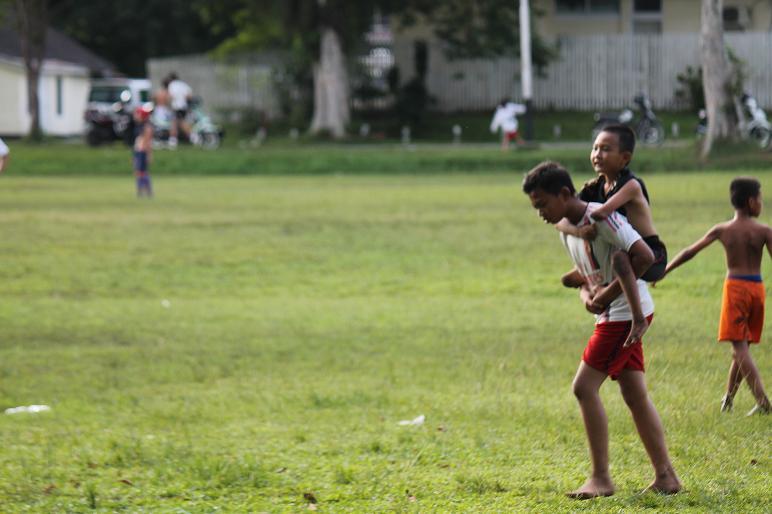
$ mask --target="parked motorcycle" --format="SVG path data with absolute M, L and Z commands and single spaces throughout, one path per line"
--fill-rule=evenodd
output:
M 651 145 L 659 145 L 664 141 L 665 131 L 652 109 L 650 101 L 646 95 L 641 94 L 634 97 L 634 103 L 639 115 L 637 119 L 632 109 L 628 108 L 618 112 L 595 113 L 594 117 L 596 122 L 592 130 L 593 141 L 600 131 L 606 126 L 614 124 L 622 124 L 631 127 L 635 132 L 638 140 L 644 144 Z
M 744 120 L 740 121 L 739 128 L 740 132 L 743 139 L 754 141 L 761 149 L 765 149 L 769 147 L 772 142 L 772 125 L 768 120 L 765 111 L 758 104 L 756 100 L 753 96 L 746 92 L 740 98 L 740 104 L 743 111 Z M 707 131 L 707 122 L 708 124 L 707 112 L 705 109 L 701 109 L 698 114 L 699 119 L 696 130 L 698 137 L 704 136 Z
M 223 129 L 214 123 L 211 118 L 202 108 L 200 99 L 193 99 L 189 104 L 189 110 L 185 122 L 190 128 L 189 134 L 179 134 L 178 139 L 182 141 L 188 140 L 191 144 L 207 149 L 215 149 L 220 146 L 224 133 Z M 154 119 L 154 145 L 157 147 L 164 147 L 168 146 L 171 129 L 172 119 Z

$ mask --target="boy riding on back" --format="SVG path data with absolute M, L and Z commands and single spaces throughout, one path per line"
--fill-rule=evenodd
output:
M 640 277 L 647 282 L 655 282 L 663 276 L 667 260 L 666 248 L 659 238 L 653 223 L 649 200 L 648 192 L 643 181 L 632 173 L 628 167 L 635 148 L 635 133 L 626 125 L 608 125 L 598 134 L 593 144 L 590 159 L 594 169 L 599 176 L 595 179 L 585 184 L 579 195 L 580 200 L 587 202 L 595 202 L 603 204 L 591 214 L 591 218 L 597 223 L 605 221 L 615 211 L 625 216 L 634 229 L 640 234 L 655 256 L 654 262 Z M 555 226 L 561 232 L 592 241 L 596 236 L 598 230 L 595 223 L 578 228 L 564 219 Z M 616 280 L 611 295 L 596 296 L 592 312 L 598 313 L 604 309 L 612 299 L 621 292 L 620 285 Z M 575 273 L 571 272 L 562 277 L 564 284 L 575 287 Z M 637 263 L 630 262 L 634 269 Z M 615 275 L 619 274 L 615 266 Z
M 713 242 L 719 240 L 726 251 L 727 275 L 724 285 L 721 316 L 719 326 L 718 340 L 732 342 L 733 356 L 727 384 L 727 391 L 722 401 L 721 411 L 731 412 L 734 397 L 744 377 L 756 400 L 756 406 L 747 414 L 770 413 L 770 402 L 765 392 L 759 372 L 751 356 L 749 343 L 759 343 L 764 321 L 765 289 L 760 272 L 764 246 L 772 257 L 772 228 L 756 220 L 762 209 L 761 186 L 757 179 L 747 177 L 733 179 L 730 188 L 731 202 L 735 209 L 735 214 L 732 220 L 715 225 L 699 240 L 679 253 L 666 267 L 666 274 L 688 261 Z
M 608 424 L 599 389 L 608 377 L 618 381 L 623 396 L 655 472 L 655 478 L 647 490 L 672 495 L 680 490 L 681 485 L 670 461 L 661 420 L 647 392 L 641 334 L 635 332 L 633 310 L 637 307 L 650 321 L 653 317 L 654 305 L 645 282 L 635 278 L 654 261 L 653 253 L 623 216 L 613 211 L 606 222 L 598 224 L 596 238 L 590 242 L 563 232 L 561 238 L 575 266 L 573 280 L 580 289 L 580 297 L 586 306 L 595 296 L 607 294 L 615 273 L 625 287 L 625 295 L 614 295 L 608 309 L 596 316 L 595 329 L 586 346 L 573 383 L 573 390 L 580 407 L 589 444 L 592 467 L 591 475 L 582 486 L 567 495 L 572 498 L 583 499 L 613 495 L 615 487 L 610 475 L 608 457 Z M 546 223 L 556 224 L 563 219 L 580 228 L 591 223 L 591 216 L 601 205 L 597 203 L 587 203 L 577 197 L 569 173 L 557 163 L 545 161 L 530 171 L 523 182 L 523 191 L 528 195 L 532 205 Z M 631 288 L 636 291 L 635 301 L 627 291 Z M 639 267 L 634 270 L 630 265 L 631 260 Z

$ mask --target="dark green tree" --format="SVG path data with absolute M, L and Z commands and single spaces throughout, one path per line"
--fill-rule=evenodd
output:
M 289 52 L 292 56 L 289 60 L 294 63 L 295 77 L 300 84 L 313 84 L 313 117 L 310 130 L 315 133 L 328 131 L 337 137 L 342 136 L 349 117 L 349 83 L 347 74 L 346 57 L 362 43 L 363 35 L 371 25 L 376 12 L 394 17 L 404 24 L 414 23 L 421 19 L 432 25 L 438 38 L 446 42 L 450 58 L 519 55 L 518 11 L 516 2 L 509 0 L 450 0 L 439 2 L 428 0 L 360 0 L 356 2 L 341 0 L 290 0 L 283 2 L 268 0 L 232 0 L 240 6 L 232 11 L 237 33 L 221 45 L 220 50 L 226 52 L 273 48 Z M 539 38 L 535 36 L 532 44 L 536 68 L 543 68 L 554 55 L 554 51 Z
M 119 71 L 127 75 L 141 77 L 146 75 L 147 58 L 201 53 L 209 51 L 226 39 L 234 36 L 236 29 L 231 17 L 232 9 L 241 3 L 230 0 L 219 0 L 215 2 L 200 0 L 124 0 L 113 2 L 98 0 L 49 0 L 51 14 L 50 23 L 102 57 L 114 64 Z
M 40 141 L 43 135 L 40 122 L 40 105 L 38 93 L 41 69 L 45 55 L 45 50 L 48 14 L 48 0 L 14 0 L 12 6 L 12 15 L 19 35 L 21 52 L 26 71 L 27 81 L 28 112 L 30 116 L 29 138 L 34 141 Z

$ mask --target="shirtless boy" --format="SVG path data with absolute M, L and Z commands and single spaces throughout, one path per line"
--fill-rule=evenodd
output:
M 719 326 L 718 341 L 731 342 L 733 349 L 733 356 L 729 371 L 726 393 L 722 401 L 721 411 L 727 412 L 731 411 L 735 395 L 744 377 L 757 403 L 748 415 L 770 412 L 770 402 L 765 392 L 760 374 L 750 353 L 750 343 L 759 344 L 764 321 L 765 289 L 760 272 L 764 246 L 772 258 L 772 228 L 756 220 L 762 209 L 761 185 L 758 180 L 748 177 L 740 177 L 733 180 L 730 186 L 730 200 L 736 212 L 732 220 L 715 225 L 702 238 L 680 252 L 666 267 L 665 275 L 692 258 L 703 249 L 718 239 L 722 244 L 726 255 L 727 275 L 724 284 L 721 316 Z

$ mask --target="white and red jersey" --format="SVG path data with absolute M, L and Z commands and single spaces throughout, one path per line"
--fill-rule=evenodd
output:
M 562 233 L 561 238 L 569 254 L 577 269 L 590 285 L 608 285 L 614 278 L 612 263 L 612 256 L 615 251 L 620 250 L 627 252 L 634 243 L 642 238 L 629 223 L 624 215 L 614 212 L 604 220 L 596 223 L 597 235 L 595 239 L 590 241 Z M 612 321 L 628 321 L 632 319 L 632 313 L 624 295 L 620 294 L 601 315 L 596 315 L 596 324 Z M 654 312 L 654 305 L 645 281 L 638 278 L 637 282 L 643 315 L 648 316 Z M 592 202 L 588 204 L 582 219 L 576 226 L 581 227 L 595 222 L 589 215 L 603 204 Z

